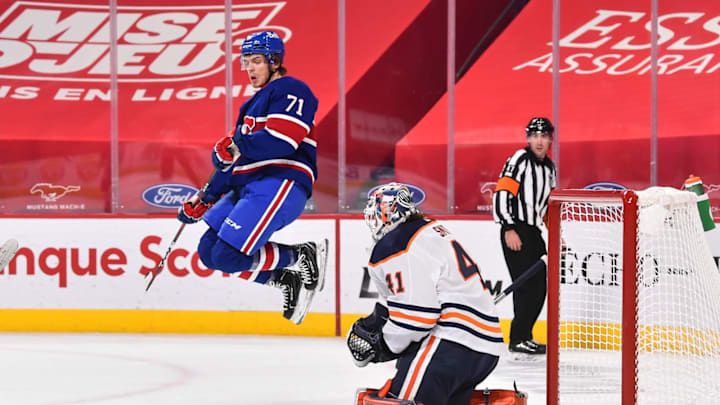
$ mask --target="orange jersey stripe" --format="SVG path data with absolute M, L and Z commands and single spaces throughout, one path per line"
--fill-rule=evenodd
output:
M 431 335 L 425 348 L 418 361 L 414 370 L 410 381 L 403 399 L 409 399 L 409 395 L 413 390 L 414 385 L 421 368 L 422 368 L 426 358 L 434 343 L 436 338 L 434 335 Z
M 437 323 L 437 318 L 426 318 L 415 316 L 408 315 L 397 311 L 389 311 L 389 316 L 399 318 L 410 320 L 421 323 L 431 325 Z
M 466 315 L 460 313 L 454 312 L 449 312 L 441 315 L 440 319 L 456 318 L 461 319 L 472 324 L 477 327 L 490 332 L 500 333 L 502 332 L 500 327 L 494 327 L 486 325 Z
M 510 177 L 503 177 L 498 180 L 495 191 L 500 191 L 504 190 L 510 192 L 513 196 L 517 195 L 519 189 L 520 183 L 514 179 Z

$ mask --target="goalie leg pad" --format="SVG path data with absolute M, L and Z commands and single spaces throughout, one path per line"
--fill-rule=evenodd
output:
M 423 405 L 421 404 L 417 404 L 411 400 L 407 400 L 391 398 L 387 398 L 381 389 L 380 391 L 368 388 L 369 389 L 361 389 L 357 391 L 356 400 L 356 405 Z
M 409 400 L 397 399 L 382 397 L 379 396 L 378 393 L 373 393 L 368 395 L 363 398 L 363 405 L 416 405 L 415 401 Z
M 475 403 L 493 405 L 527 405 L 528 395 L 524 392 L 518 391 L 517 389 L 513 390 L 497 389 L 486 389 L 482 390 L 475 390 L 472 395 L 471 404 Z

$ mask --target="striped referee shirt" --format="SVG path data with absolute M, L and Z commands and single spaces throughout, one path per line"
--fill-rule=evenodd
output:
M 493 198 L 493 214 L 495 222 L 500 223 L 503 229 L 512 229 L 517 222 L 539 227 L 544 220 L 547 210 L 550 191 L 556 187 L 556 170 L 554 164 L 548 156 L 539 161 L 530 148 L 526 147 L 517 151 L 506 161 L 499 178 Z

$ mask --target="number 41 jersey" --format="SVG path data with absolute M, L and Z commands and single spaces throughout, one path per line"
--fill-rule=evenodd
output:
M 499 356 L 505 352 L 502 334 L 491 294 L 484 288 L 478 267 L 452 233 L 443 225 L 435 221 L 422 218 L 403 223 L 380 239 L 373 248 L 369 264 L 370 273 L 380 293 L 386 301 L 390 316 L 383 328 L 384 339 L 393 352 L 400 353 L 413 342 L 420 341 L 429 334 L 463 345 L 473 350 Z

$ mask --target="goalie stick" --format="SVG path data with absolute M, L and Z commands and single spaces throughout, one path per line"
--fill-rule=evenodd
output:
M 19 245 L 17 240 L 11 238 L 4 243 L 0 249 L 0 269 L 5 268 L 13 258 L 18 249 Z
M 533 276 L 541 269 L 547 267 L 547 255 L 543 255 L 539 260 L 528 269 L 510 285 L 506 288 L 498 295 L 494 299 L 494 303 L 496 304 L 503 300 L 507 295 L 511 293 Z
M 178 239 L 185 227 L 186 223 L 182 223 L 171 242 L 170 243 L 166 252 L 155 271 L 151 271 L 145 274 L 145 291 L 147 292 L 157 276 L 162 270 L 169 255 Z M 209 185 L 215 176 L 217 169 L 213 171 L 213 172 L 201 190 L 199 190 L 197 204 L 201 201 Z

